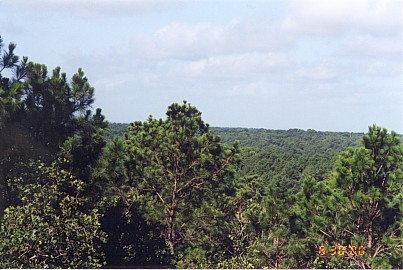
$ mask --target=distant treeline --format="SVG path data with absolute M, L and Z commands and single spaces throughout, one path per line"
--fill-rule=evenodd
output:
M 240 165 L 237 173 L 239 177 L 256 174 L 271 181 L 281 181 L 284 188 L 294 187 L 302 177 L 309 175 L 320 181 L 326 178 L 331 171 L 339 154 L 350 147 L 355 148 L 359 147 L 363 133 L 338 132 L 329 132 L 317 131 L 310 129 L 306 131 L 300 129 L 278 130 L 247 128 L 231 128 L 211 127 L 212 133 L 219 136 L 222 143 L 227 144 L 231 144 L 238 140 L 240 147 Z M 123 136 L 127 131 L 129 124 L 123 123 L 110 123 L 106 134 L 107 140 L 111 140 L 115 136 Z

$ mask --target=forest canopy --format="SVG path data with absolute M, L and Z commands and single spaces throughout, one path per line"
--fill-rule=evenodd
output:
M 276 130 L 210 127 L 202 118 L 202 113 L 188 101 L 168 105 L 165 119 L 134 120 L 131 124 L 108 123 L 100 108 L 93 110 L 95 91 L 81 67 L 69 78 L 59 66 L 48 72 L 48 67 L 16 56 L 14 42 L 5 47 L 0 36 L 0 268 L 127 268 L 364 268 L 403 268 L 402 212 L 403 202 L 403 151 L 402 136 L 377 125 L 370 126 L 365 134 L 292 129 Z

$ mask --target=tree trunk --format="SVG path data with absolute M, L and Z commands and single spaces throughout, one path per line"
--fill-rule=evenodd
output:
M 174 221 L 174 209 L 172 209 L 169 211 L 168 224 L 168 243 L 170 247 L 172 253 L 175 254 L 176 235 Z
M 367 250 L 369 257 L 372 257 L 372 249 L 373 233 L 373 221 L 370 221 L 368 228 L 368 236 L 367 249 L 369 250 Z

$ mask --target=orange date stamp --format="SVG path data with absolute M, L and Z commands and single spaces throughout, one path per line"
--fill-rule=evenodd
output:
M 346 246 L 340 245 L 327 246 L 323 245 L 319 246 L 319 248 L 318 252 L 320 256 L 324 256 L 328 255 L 333 256 L 363 256 L 365 253 L 365 247 L 360 245 L 357 249 L 357 246 L 351 245 L 350 244 Z

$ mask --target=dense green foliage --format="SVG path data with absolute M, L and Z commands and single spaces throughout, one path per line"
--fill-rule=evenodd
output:
M 213 128 L 212 131 L 221 137 L 223 142 L 230 142 L 235 140 L 239 140 L 242 151 L 242 161 L 239 170 L 239 175 L 251 175 L 255 174 L 259 175 L 263 178 L 281 182 L 281 185 L 285 188 L 294 187 L 297 182 L 305 176 L 309 175 L 314 177 L 319 181 L 325 179 L 332 168 L 335 161 L 339 153 L 345 150 L 349 147 L 357 147 L 362 134 L 335 132 L 320 132 L 312 130 L 307 130 L 291 129 L 286 131 L 280 130 L 248 129 L 234 128 Z
M 127 131 L 129 124 L 121 123 L 115 123 L 111 122 L 113 123 L 109 123 L 109 125 L 107 129 L 106 128 L 105 136 L 108 141 L 112 140 L 115 136 L 121 137 L 125 136 L 124 135 Z
M 234 128 L 211 128 L 203 121 L 199 110 L 187 102 L 170 104 L 165 119 L 156 119 L 151 116 L 145 121 L 136 121 L 130 124 L 109 124 L 98 108 L 93 114 L 94 91 L 81 69 L 69 81 L 58 66 L 49 75 L 45 65 L 29 62 L 25 56 L 21 62 L 14 52 L 16 46 L 12 42 L 5 50 L 0 37 L 0 268 L 60 268 L 136 267 L 225 268 L 403 268 L 402 212 L 403 202 L 403 137 L 373 124 L 365 134 L 292 129 L 288 131 Z
M 81 193 L 85 184 L 66 171 L 51 167 L 44 167 L 44 163 L 36 165 L 37 184 L 23 185 L 24 181 L 20 178 L 13 181 L 12 185 L 19 190 L 21 205 L 11 206 L 6 209 L 0 232 L 0 264 L 2 268 L 38 268 L 66 268 L 72 266 L 79 268 L 96 268 L 102 266 L 102 251 L 99 243 L 104 240 L 104 233 L 100 231 L 99 215 L 97 209 L 88 209 L 87 199 Z

